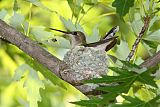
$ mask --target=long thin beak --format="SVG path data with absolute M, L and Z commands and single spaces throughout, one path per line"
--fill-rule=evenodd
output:
M 67 34 L 73 34 L 71 32 L 67 32 L 65 31 L 52 28 L 49 28 L 49 29 L 60 32 Z

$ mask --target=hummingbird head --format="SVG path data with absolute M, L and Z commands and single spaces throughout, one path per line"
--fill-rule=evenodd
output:
M 78 46 L 86 44 L 86 38 L 84 33 L 80 31 L 76 31 L 68 32 L 56 29 L 52 28 L 49 29 L 53 30 L 64 33 L 66 37 L 67 35 L 69 38 L 70 43 L 72 48 L 75 48 L 73 47 Z
M 74 31 L 70 32 L 70 34 L 66 34 L 70 37 L 70 41 L 73 46 L 74 48 L 74 46 L 78 46 L 86 44 L 86 38 L 84 33 L 80 31 Z

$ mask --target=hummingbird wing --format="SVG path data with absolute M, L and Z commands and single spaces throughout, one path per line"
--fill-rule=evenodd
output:
M 114 37 L 109 37 L 111 38 L 101 40 L 97 42 L 86 44 L 83 46 L 88 47 L 93 47 L 98 49 L 107 51 L 111 49 L 116 43 L 117 42 L 117 38 L 118 36 Z

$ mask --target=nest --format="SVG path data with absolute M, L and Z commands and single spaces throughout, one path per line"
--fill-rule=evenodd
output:
M 61 75 L 65 78 L 67 79 L 65 80 L 70 80 L 69 82 L 73 84 L 77 84 L 82 83 L 82 81 L 94 78 L 98 78 L 102 76 L 100 75 L 105 75 L 107 71 L 107 59 L 106 52 L 102 50 L 98 50 L 92 47 L 90 47 L 76 46 L 75 48 L 68 51 L 65 55 L 63 60 L 70 68 L 71 69 L 64 70 Z

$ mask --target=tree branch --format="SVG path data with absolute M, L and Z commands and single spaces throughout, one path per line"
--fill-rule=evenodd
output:
M 62 61 L 55 57 L 51 54 L 38 45 L 37 43 L 31 40 L 26 36 L 19 32 L 17 30 L 10 26 L 5 23 L 4 21 L 0 20 L 0 36 L 11 43 L 11 44 L 15 45 L 20 49 L 29 55 L 50 70 L 56 75 L 59 77 L 60 77 L 59 69 L 62 63 Z
M 91 94 L 91 93 L 93 94 L 96 92 L 92 90 L 90 90 L 88 88 L 90 87 L 82 86 L 75 86 L 75 84 L 71 82 L 73 81 L 73 75 L 68 75 L 62 72 L 65 70 L 69 69 L 69 67 L 62 61 L 56 57 L 51 54 L 47 51 L 38 45 L 37 42 L 33 41 L 23 34 L 19 32 L 14 28 L 10 26 L 0 19 L 0 38 L 3 38 L 0 40 L 4 40 L 8 42 L 6 43 L 10 43 L 16 46 L 24 52 L 30 56 L 34 59 L 36 60 L 45 67 L 49 69 L 53 73 L 60 78 L 68 82 L 74 86 L 80 91 L 84 94 L 87 95 L 88 93 Z M 87 90 L 86 89 L 87 87 Z
M 152 56 L 147 59 L 142 63 L 141 62 L 140 67 L 148 67 L 146 68 L 152 67 L 158 64 L 159 62 L 160 64 L 160 51 L 159 51 L 154 55 Z
M 28 37 L 21 33 L 17 31 L 17 30 L 10 26 L 0 19 L 0 36 L 6 40 L 10 43 L 16 46 L 27 54 L 31 56 L 32 58 L 36 60 L 41 64 L 47 68 L 53 73 L 60 78 L 72 84 L 70 81 L 72 81 L 72 77 L 67 77 L 67 79 L 62 78 L 61 74 L 60 72 L 64 70 L 69 68 L 65 63 L 56 57 L 51 54 L 41 47 L 34 41 L 28 38 Z M 159 63 L 160 61 L 160 50 L 158 53 L 147 60 L 143 63 L 142 62 L 141 67 L 150 67 L 155 65 Z M 89 93 L 90 94 L 97 94 L 98 91 L 93 91 L 89 89 L 90 88 L 85 86 L 81 85 L 83 86 L 75 86 L 76 88 L 86 95 Z

